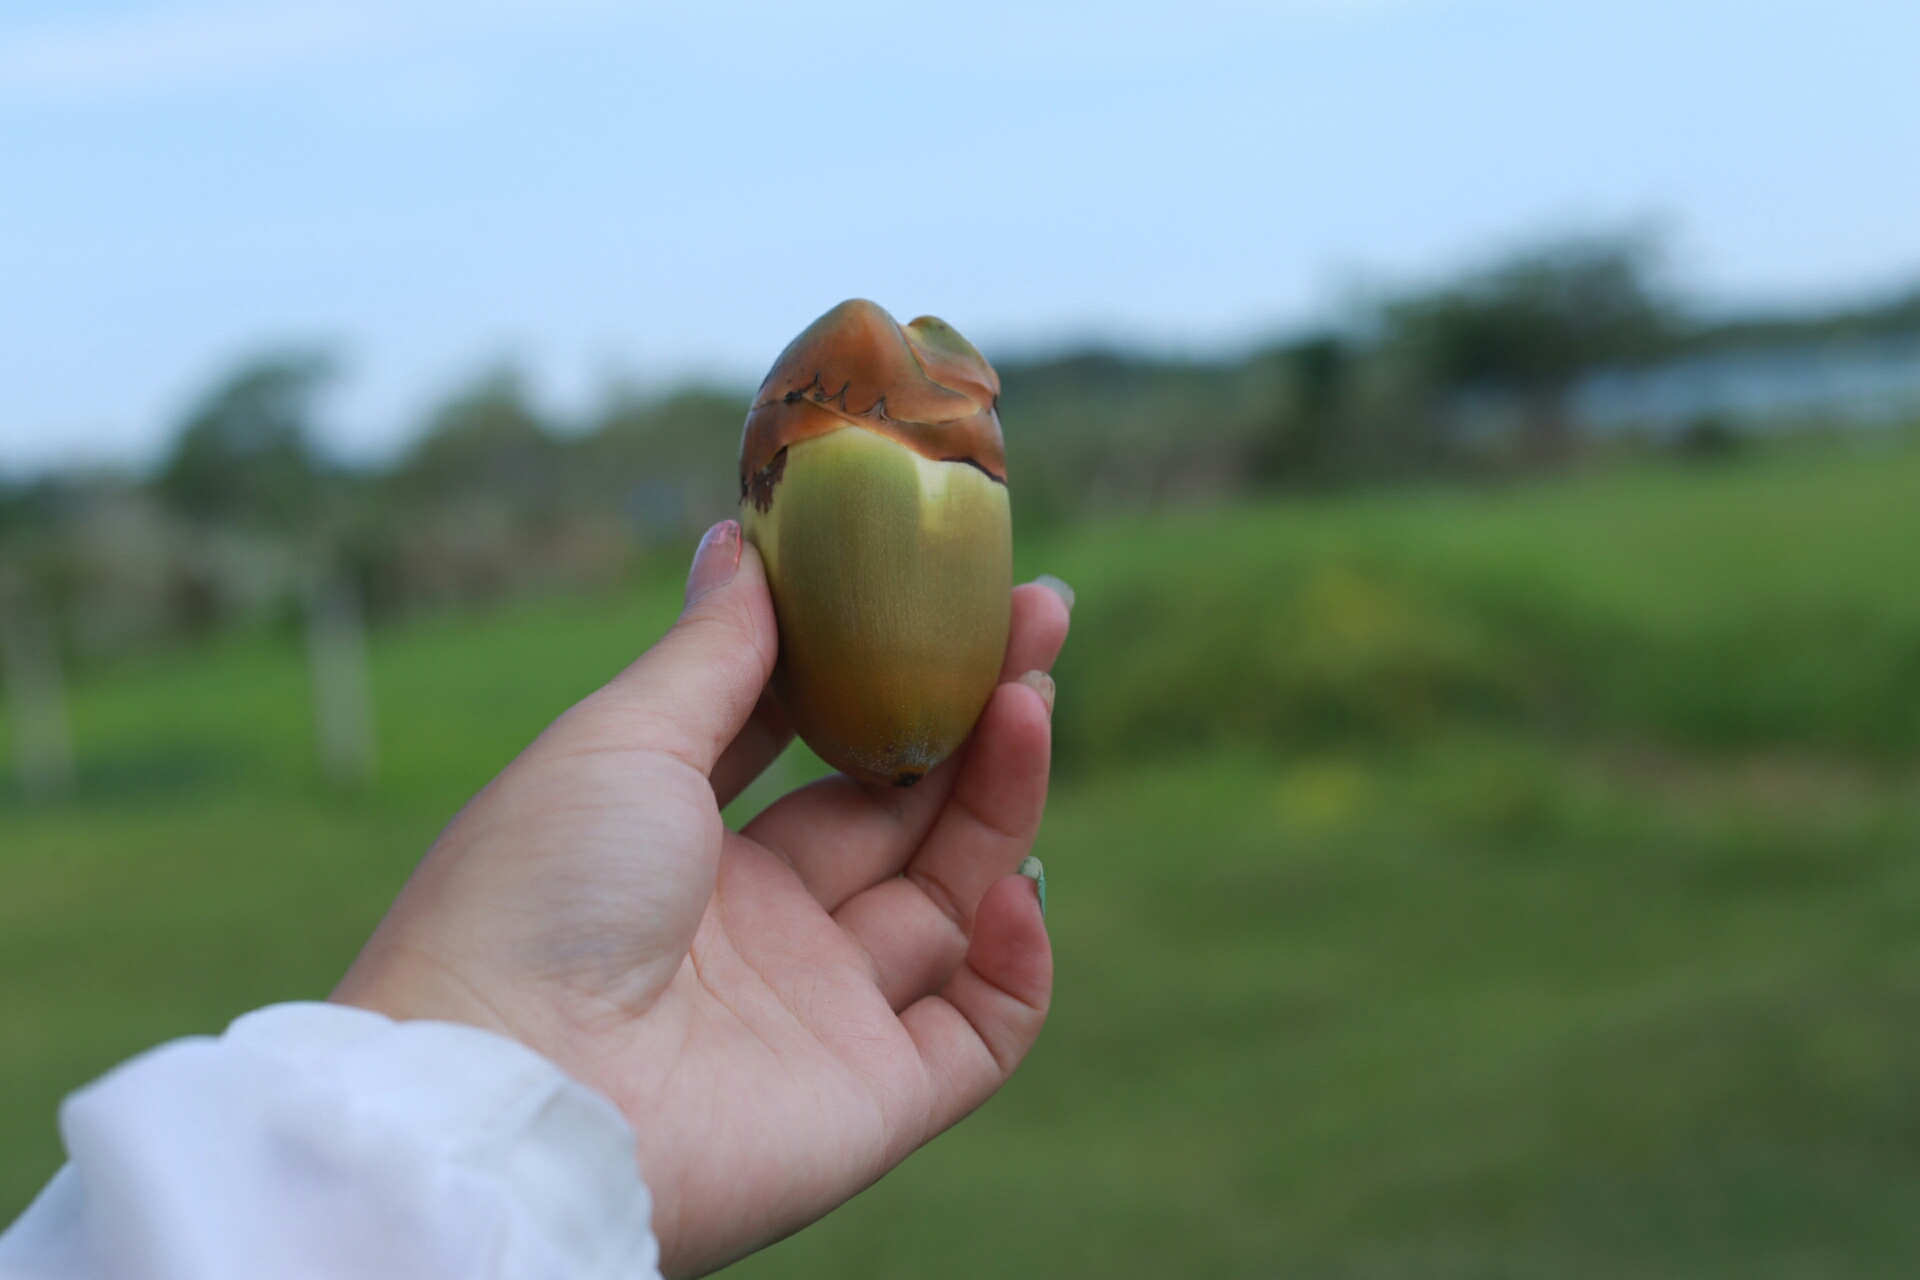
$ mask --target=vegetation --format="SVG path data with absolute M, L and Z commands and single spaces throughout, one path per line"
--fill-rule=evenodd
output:
M 1059 728 L 1070 765 L 1231 742 L 1307 751 L 1364 741 L 1416 745 L 1461 724 L 1570 742 L 1603 737 L 1653 739 L 1691 750 L 1807 748 L 1898 762 L 1920 757 L 1920 594 L 1912 569 L 1920 474 L 1908 455 L 1799 446 L 1709 472 L 1664 465 L 1617 468 L 1569 488 L 1537 484 L 1379 491 L 1338 499 L 1110 522 L 1072 534 L 1064 545 L 1089 548 L 1082 630 L 1127 641 L 1076 645 L 1064 660 L 1065 683 L 1126 693 L 1074 703 Z
M 1568 400 L 1580 376 L 1601 368 L 1658 355 L 1678 324 L 1678 311 L 1654 292 L 1646 249 L 1634 243 L 1574 242 L 1523 254 L 1447 287 L 1389 303 L 1385 313 L 1390 344 L 1402 348 L 1439 388 L 1513 394 L 1523 404 L 1522 444 L 1541 459 L 1565 459 L 1577 444 Z
M 1055 572 L 1079 589 L 1075 632 L 1059 670 L 1061 780 L 1042 840 L 1060 977 L 1054 1018 L 1027 1068 L 985 1111 L 822 1224 L 734 1270 L 741 1277 L 1308 1275 L 1334 1277 L 1907 1276 L 1920 1256 L 1920 863 L 1920 604 L 1910 550 L 1920 543 L 1920 452 L 1827 443 L 1469 488 L 1428 484 L 1101 517 L 1021 541 L 1026 573 Z M 20 1207 L 58 1161 L 52 1109 L 60 1095 L 133 1051 L 274 1000 L 323 996 L 445 817 L 553 715 L 615 671 L 673 616 L 685 547 L 630 567 L 620 589 L 421 614 L 372 634 L 382 767 L 371 790 L 343 796 L 317 784 L 304 655 L 271 619 L 189 646 L 96 661 L 72 682 L 79 792 L 65 804 L 0 806 L 0 1217 Z M 817 766 L 795 752 L 739 806 L 735 819 Z
M 655 548 L 676 546 L 734 510 L 739 432 L 751 396 L 745 387 L 686 387 L 655 396 L 620 391 L 575 421 L 547 413 L 512 369 L 487 371 L 424 416 L 407 451 L 382 468 L 353 468 L 328 458 L 320 444 L 333 363 L 320 351 L 277 351 L 242 364 L 187 410 L 155 475 L 71 474 L 0 486 L 0 610 L 56 620 L 62 652 L 81 663 L 310 609 L 318 583 L 380 620 L 438 608 L 610 587 L 632 576 Z M 1920 306 L 1910 298 L 1829 315 L 1702 318 L 1668 287 L 1646 242 L 1617 236 L 1539 245 L 1423 288 L 1395 292 L 1337 324 L 1216 361 L 1168 359 L 1109 351 L 1001 362 L 1011 471 L 1019 479 L 1022 534 L 1059 530 L 1085 518 L 1295 492 L 1342 492 L 1372 483 L 1521 476 L 1565 467 L 1620 446 L 1580 434 L 1574 392 L 1624 368 L 1838 344 L 1895 343 L 1920 333 Z M 1747 422 L 1708 414 L 1682 432 L 1647 429 L 1663 449 L 1697 457 L 1738 453 Z

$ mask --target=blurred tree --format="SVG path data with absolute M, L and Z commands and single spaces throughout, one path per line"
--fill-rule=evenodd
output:
M 230 576 L 257 576 L 264 565 L 276 596 L 292 595 L 303 603 L 311 654 L 319 764 L 329 781 L 348 786 L 364 785 L 373 775 L 374 714 L 366 678 L 366 642 L 360 601 L 364 588 L 342 557 L 337 525 L 342 514 L 345 476 L 326 466 L 317 448 L 313 418 L 316 399 L 335 375 L 336 365 L 324 352 L 300 351 L 274 354 L 246 363 L 209 393 L 188 416 L 156 484 L 168 504 L 202 530 L 238 531 L 256 547 L 274 551 L 250 571 L 227 570 Z M 222 593 L 214 583 L 209 609 Z
M 602 409 L 587 440 L 590 452 L 623 457 L 631 467 L 646 469 L 689 463 L 703 467 L 717 462 L 726 480 L 731 484 L 740 445 L 742 426 L 752 398 L 727 388 L 692 385 L 656 397 L 618 389 Z
M 30 483 L 0 477 L 0 542 L 9 542 L 42 530 L 54 523 L 63 477 L 49 476 Z
M 1677 329 L 1676 314 L 1655 283 L 1655 246 L 1641 236 L 1568 240 L 1525 251 L 1446 286 L 1393 301 L 1384 309 L 1385 340 L 1409 353 L 1443 391 L 1496 391 L 1518 396 L 1523 412 L 1523 443 L 1537 458 L 1564 458 L 1573 443 L 1567 399 L 1578 378 L 1592 369 L 1653 354 Z
M 1091 350 L 1062 356 L 1001 362 L 1001 413 L 1016 481 L 1015 520 L 1026 525 L 1036 500 L 1043 523 L 1095 508 L 1212 500 L 1245 485 L 1248 455 L 1270 431 L 1275 401 L 1275 372 L 1263 358 L 1214 361 L 1163 358 L 1112 350 Z
M 578 438 L 559 436 L 530 398 L 523 379 L 511 367 L 487 371 L 440 405 L 385 487 L 407 601 L 481 603 L 532 587 L 548 589 L 563 582 L 605 581 L 616 574 L 631 543 L 621 535 L 611 504 L 591 501 L 591 468 L 582 463 Z
M 430 418 L 426 432 L 400 466 L 395 481 L 406 500 L 483 504 L 509 510 L 522 518 L 551 516 L 560 503 L 564 449 L 527 395 L 523 378 L 512 368 L 489 371 L 469 387 L 453 395 Z
M 1697 325 L 1684 336 L 1679 346 L 1684 352 L 1747 350 L 1844 343 L 1884 337 L 1904 337 L 1920 333 L 1920 289 L 1910 286 L 1879 301 L 1816 312 L 1735 314 Z
M 1343 420 L 1348 414 L 1355 365 L 1360 355 L 1348 340 L 1328 331 L 1298 339 L 1269 353 L 1279 368 L 1281 398 L 1269 430 L 1256 443 L 1251 463 L 1258 478 L 1270 482 L 1324 480 L 1337 464 Z
M 1690 420 L 1674 441 L 1675 450 L 1682 457 L 1700 461 L 1718 461 L 1736 456 L 1746 448 L 1748 441 L 1734 422 L 1722 415 L 1706 414 Z
M 187 416 L 158 478 L 159 493 L 172 506 L 194 522 L 236 525 L 286 534 L 304 532 L 317 516 L 326 475 L 313 439 L 313 403 L 335 375 L 335 363 L 322 352 L 298 351 L 270 355 L 248 362 L 215 387 Z
M 698 533 L 713 522 L 737 513 L 737 464 L 742 427 L 751 397 L 715 387 L 693 386 L 659 397 L 643 396 L 631 391 L 616 391 L 599 414 L 589 435 L 581 441 L 582 490 L 618 509 L 626 525 L 643 545 L 674 544 Z

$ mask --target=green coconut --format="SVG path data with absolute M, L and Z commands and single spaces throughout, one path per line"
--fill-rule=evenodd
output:
M 748 420 L 742 455 L 743 530 L 764 560 L 781 635 L 774 691 L 799 736 L 830 765 L 864 781 L 909 787 L 964 743 L 993 691 L 1005 653 L 1011 609 L 1011 525 L 997 405 L 998 375 L 961 336 L 930 316 L 901 327 L 874 304 L 855 300 L 834 309 L 794 341 L 769 374 Z

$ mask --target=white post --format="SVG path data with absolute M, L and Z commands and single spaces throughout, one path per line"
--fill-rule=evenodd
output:
M 16 778 L 30 799 L 48 800 L 70 793 L 75 783 L 75 764 L 58 640 L 50 619 L 24 599 L 16 598 L 9 607 L 0 607 L 0 667 L 4 667 L 7 716 L 10 725 Z
M 346 577 L 317 578 L 307 594 L 309 653 L 320 764 L 324 777 L 333 784 L 354 789 L 372 782 L 376 763 L 374 707 L 368 665 L 366 631 L 355 585 Z

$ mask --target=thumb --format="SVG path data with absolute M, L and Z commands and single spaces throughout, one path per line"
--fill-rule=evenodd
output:
M 663 638 L 590 700 L 597 727 L 617 735 L 622 747 L 655 750 L 678 757 L 703 774 L 710 774 L 717 759 L 749 719 L 771 674 L 777 653 L 777 628 L 758 550 L 743 541 L 740 524 L 730 519 L 713 526 L 703 538 L 690 569 L 686 604 L 678 620 Z

